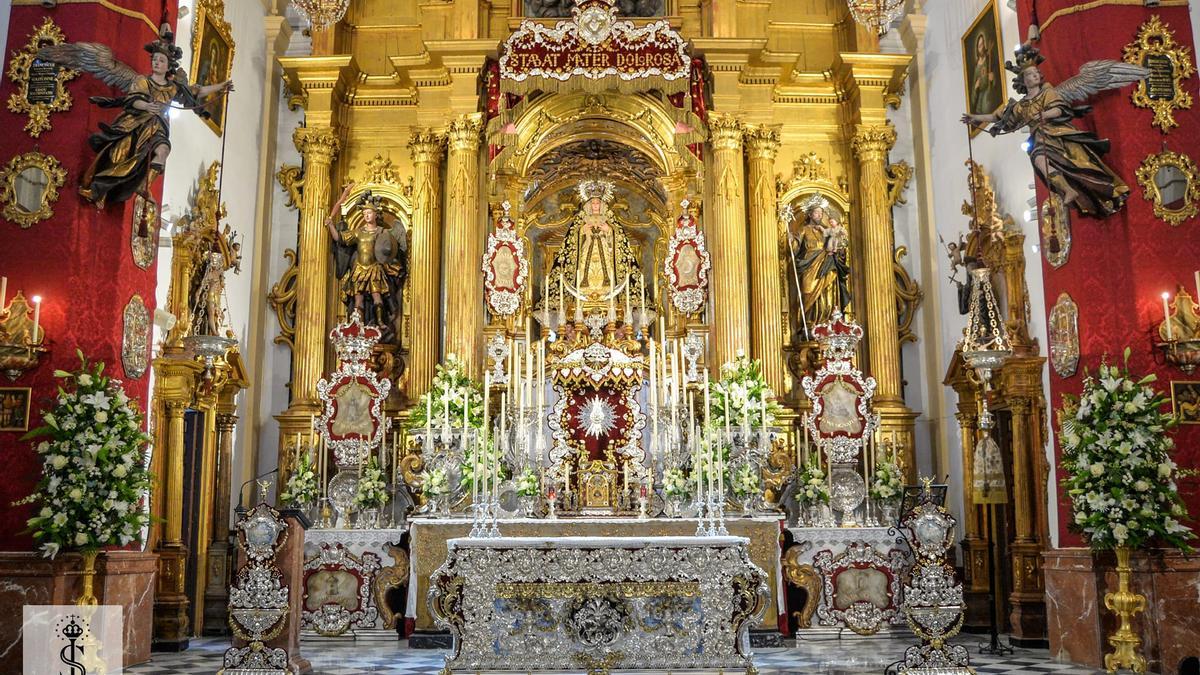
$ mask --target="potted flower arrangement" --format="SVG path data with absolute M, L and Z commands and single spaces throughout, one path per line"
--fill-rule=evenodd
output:
M 476 464 L 480 469 L 481 474 L 479 489 L 492 488 L 489 482 L 493 479 L 490 469 L 502 460 L 501 454 L 492 439 L 488 439 L 486 449 L 481 449 L 477 443 L 467 448 L 465 457 L 460 469 L 460 475 L 459 488 L 468 491 L 472 490 L 475 479 L 474 473 Z M 502 463 L 500 463 L 497 478 L 502 481 L 508 476 Z
M 430 426 L 436 429 L 443 424 L 452 428 L 461 428 L 465 404 L 467 408 L 468 427 L 475 429 L 481 428 L 483 423 L 483 397 L 481 384 L 470 378 L 462 361 L 454 354 L 449 354 L 444 363 L 438 364 L 429 390 L 421 395 L 408 420 L 408 429 L 419 430 Z
M 748 517 L 753 515 L 753 504 L 760 491 L 760 483 L 758 474 L 753 464 L 747 462 L 740 465 L 734 470 L 732 478 L 732 491 L 742 502 L 743 513 Z
M 809 525 L 816 526 L 819 521 L 823 520 L 821 511 L 825 509 L 830 501 L 830 495 L 826 475 L 820 467 L 814 464 L 806 464 L 798 473 L 795 497 Z
M 689 482 L 681 468 L 669 468 L 663 472 L 663 490 L 668 518 L 682 515 L 682 505 L 689 493 Z
M 1136 653 L 1140 640 L 1131 628 L 1132 615 L 1145 607 L 1145 598 L 1129 590 L 1131 552 L 1153 541 L 1191 551 L 1192 531 L 1181 522 L 1189 516 L 1176 487 L 1177 466 L 1168 455 L 1174 444 L 1166 434 L 1176 421 L 1163 411 L 1166 399 L 1150 385 L 1157 379 L 1152 373 L 1136 380 L 1127 369 L 1130 350 L 1126 349 L 1122 368 L 1103 362 L 1097 374 L 1086 376 L 1079 397 L 1065 397 L 1059 415 L 1065 476 L 1061 483 L 1070 500 L 1073 516 L 1070 526 L 1084 536 L 1094 551 L 1114 549 L 1117 557 L 1118 591 L 1107 595 L 1104 602 L 1120 617 L 1120 627 L 1109 640 L 1117 651 L 1106 656 L 1106 667 L 1129 666 L 1141 659 Z
M 138 540 L 151 519 L 144 505 L 153 479 L 147 468 L 146 448 L 150 438 L 143 430 L 144 418 L 136 403 L 126 395 L 119 381 L 103 375 L 104 363 L 89 364 L 81 352 L 77 351 L 82 366 L 74 373 L 58 370 L 53 375 L 62 380 L 53 409 L 43 412 L 43 425 L 27 433 L 24 439 L 41 439 L 34 448 L 42 459 L 42 476 L 34 492 L 19 503 L 40 504 L 40 508 L 27 524 L 44 555 L 53 559 L 62 550 L 76 550 L 83 555 L 84 591 L 80 601 L 96 601 L 92 593 L 96 557 L 101 548 L 126 545 Z
M 522 517 L 533 517 L 537 498 L 540 491 L 540 483 L 538 474 L 531 467 L 527 467 L 516 479 L 516 491 Z
M 728 428 L 735 432 L 757 431 L 772 426 L 779 408 L 773 392 L 766 382 L 759 361 L 749 359 L 740 349 L 735 359 L 722 365 L 720 373 L 720 379 L 710 383 L 711 425 L 718 431 Z M 742 444 L 748 445 L 753 442 L 750 438 L 742 440 Z
M 284 489 L 279 495 L 279 499 L 283 504 L 306 512 L 320 495 L 313 463 L 309 453 L 302 453 L 298 459 L 295 469 L 285 484 Z
M 882 518 L 885 525 L 891 526 L 896 523 L 898 505 L 903 489 L 903 472 L 897 463 L 887 458 L 883 458 L 876 462 L 868 492 L 870 496 L 882 509 Z
M 357 489 L 354 500 L 354 504 L 359 513 L 358 524 L 360 528 L 366 529 L 378 527 L 378 520 L 379 510 L 386 503 L 388 498 L 386 481 L 375 457 L 371 457 L 363 469 L 357 485 Z
M 429 504 L 429 516 L 435 516 L 439 513 L 443 497 L 449 492 L 449 478 L 445 467 L 438 467 L 424 471 L 421 475 L 421 491 Z

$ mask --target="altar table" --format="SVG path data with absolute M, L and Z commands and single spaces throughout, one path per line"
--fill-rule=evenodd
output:
M 542 672 L 593 672 L 697 669 L 719 671 L 737 668 L 754 673 L 748 637 L 750 623 L 763 608 L 768 586 L 766 574 L 749 559 L 749 539 L 731 536 L 713 537 L 680 536 L 676 537 L 555 537 L 455 538 L 447 542 L 448 558 L 433 574 L 428 601 L 438 627 L 449 630 L 455 641 L 442 673 L 490 671 Z
M 439 519 L 415 518 L 409 520 L 411 541 L 410 552 L 411 567 L 406 615 L 412 621 L 415 631 L 428 632 L 436 630 L 425 601 L 429 588 L 429 576 L 445 560 L 448 540 L 469 535 L 472 520 L 460 517 Z M 627 517 L 564 518 L 555 520 L 539 519 L 504 519 L 499 522 L 499 528 L 505 536 L 549 537 L 562 536 L 613 537 L 688 536 L 695 534 L 697 521 L 693 519 L 652 518 L 644 520 Z M 778 631 L 778 613 L 782 613 L 782 577 L 780 571 L 780 548 L 781 518 L 774 516 L 759 516 L 752 518 L 731 518 L 725 522 L 730 535 L 748 538 L 750 560 L 768 575 L 767 607 L 775 609 L 767 613 L 751 627 Z

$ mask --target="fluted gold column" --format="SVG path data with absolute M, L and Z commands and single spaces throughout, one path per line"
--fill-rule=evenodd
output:
M 412 306 L 412 334 L 408 381 L 410 398 L 415 398 L 429 389 L 440 354 L 440 254 L 440 190 L 439 167 L 445 147 L 445 137 L 435 132 L 426 130 L 415 132 L 408 146 L 412 154 L 414 166 L 413 209 L 410 252 L 411 256 L 411 297 L 418 300 Z
M 712 297 L 711 331 L 712 339 L 711 362 L 715 368 L 735 357 L 736 350 L 749 348 L 749 289 L 747 265 L 748 261 L 745 210 L 745 175 L 742 156 L 743 124 L 732 116 L 714 113 L 709 119 L 710 141 L 713 152 L 711 179 L 713 199 L 709 201 L 707 230 L 710 238 L 709 249 L 712 259 L 712 271 L 710 278 Z
M 479 149 L 482 120 L 481 113 L 472 113 L 453 120 L 447 130 L 448 155 L 447 160 L 447 175 L 446 242 L 446 278 L 454 281 L 447 286 L 447 316 L 446 351 L 460 356 L 472 377 L 480 374 L 479 365 L 482 359 L 483 295 L 481 266 L 483 229 L 479 227 L 478 181 L 479 177 Z
M 746 128 L 745 141 L 749 174 L 749 232 L 751 305 L 761 310 L 751 313 L 751 355 L 762 362 L 763 374 L 769 386 L 777 393 L 784 393 L 785 368 L 782 349 L 785 336 L 780 312 L 767 310 L 780 306 L 779 246 L 774 165 L 780 142 L 778 128 L 754 126 Z
M 891 123 L 876 125 L 859 125 L 852 140 L 852 148 L 858 161 L 860 181 L 859 192 L 863 239 L 862 261 L 866 292 L 864 300 L 870 371 L 877 382 L 875 401 L 879 403 L 901 401 L 901 383 L 893 259 L 893 236 L 886 173 L 887 156 L 897 137 Z
M 326 294 L 329 236 L 324 223 L 331 205 L 330 196 L 331 166 L 340 148 L 340 141 L 334 129 L 327 127 L 300 127 L 294 131 L 293 140 L 304 159 L 305 182 L 300 216 L 298 246 L 298 274 L 296 284 L 296 317 L 291 388 L 293 408 L 316 406 L 318 402 L 316 384 L 323 375 L 326 307 Z
M 186 403 L 181 401 L 166 401 L 164 405 L 168 424 L 168 444 L 165 449 L 167 474 L 165 502 L 165 544 L 182 544 L 183 508 L 184 499 L 183 484 L 185 440 L 184 414 L 186 410 Z

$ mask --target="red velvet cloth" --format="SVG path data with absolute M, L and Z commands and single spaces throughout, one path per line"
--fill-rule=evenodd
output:
M 1200 220 L 1192 219 L 1175 228 L 1157 219 L 1135 177 L 1136 169 L 1148 155 L 1162 151 L 1164 141 L 1169 149 L 1200 160 L 1200 106 L 1174 112 L 1180 126 L 1165 135 L 1152 125 L 1153 111 L 1132 106 L 1131 87 L 1099 94 L 1090 101 L 1095 109 L 1076 124 L 1112 141 L 1112 151 L 1103 158 L 1130 186 L 1131 193 L 1124 211 L 1101 221 L 1072 213 L 1072 246 L 1068 262 L 1057 271 L 1043 262 L 1044 293 L 1047 311 L 1065 290 L 1078 305 L 1081 354 L 1079 373 L 1064 380 L 1050 369 L 1050 405 L 1057 411 L 1064 395 L 1080 392 L 1085 368 L 1094 371 L 1104 357 L 1118 363 L 1126 346 L 1132 347 L 1130 366 L 1134 373 L 1156 373 L 1159 388 L 1169 396 L 1171 380 L 1195 380 L 1175 368 L 1157 363 L 1151 343 L 1162 317 L 1161 294 L 1182 285 L 1194 296 L 1193 272 L 1200 267 Z M 1037 45 L 1047 60 L 1041 67 L 1048 81 L 1056 84 L 1075 74 L 1084 62 L 1099 59 L 1121 59 L 1124 46 L 1134 41 L 1139 26 L 1156 14 L 1173 30 L 1177 43 L 1191 47 L 1194 43 L 1187 7 L 1102 6 L 1086 11 L 1058 16 L 1046 29 Z M 1200 466 L 1200 426 L 1180 426 L 1173 435 L 1177 445 L 1175 459 L 1183 468 Z M 1070 506 L 1059 489 L 1060 546 L 1081 545 L 1081 537 L 1068 530 Z M 1185 477 L 1179 484 L 1192 516 L 1200 516 L 1200 480 Z M 1074 0 L 1036 0 L 1036 15 L 1043 24 L 1056 10 L 1079 4 Z M 1021 36 L 1026 35 L 1035 0 L 1017 0 Z M 1194 95 L 1198 80 L 1193 77 L 1182 85 Z M 1037 189 L 1039 204 L 1048 194 L 1040 182 Z M 1062 455 L 1056 442 L 1055 457 Z
M 589 460 L 607 461 L 607 450 L 614 450 L 623 445 L 623 441 L 635 423 L 634 413 L 627 404 L 625 393 L 609 386 L 605 386 L 598 389 L 585 387 L 571 391 L 567 402 L 564 425 L 572 446 L 586 448 Z M 614 425 L 604 436 L 597 437 L 587 434 L 586 418 L 588 402 L 597 397 L 612 407 L 614 414 Z
M 66 85 L 74 100 L 71 110 L 51 114 L 52 128 L 35 140 L 22 131 L 27 118 L 0 108 L 0 161 L 6 163 L 14 156 L 36 149 L 57 159 L 68 172 L 52 217 L 27 229 L 0 220 L 0 274 L 8 277 L 9 299 L 18 290 L 43 297 L 41 320 L 49 349 L 38 367 L 7 386 L 32 386 L 31 427 L 41 425 L 41 411 L 52 407 L 56 383 L 51 373 L 56 369 L 75 369 L 79 364 L 75 351 L 79 349 L 91 360 L 105 361 L 106 372 L 123 380 L 128 394 L 146 408 L 149 374 L 135 380 L 126 377 L 121 365 L 122 312 L 135 292 L 152 311 L 155 305 L 156 271 L 139 269 L 133 262 L 130 244 L 133 202 L 111 205 L 101 212 L 81 199 L 77 191 L 79 178 L 94 156 L 87 143 L 87 136 L 118 113 L 91 105 L 88 96 L 116 96 L 118 91 L 83 73 Z M 49 12 L 38 6 L 13 6 L 7 39 L 10 53 L 28 44 L 29 36 L 49 15 L 62 29 L 68 41 L 109 44 L 117 57 L 142 72 L 149 72 L 149 55 L 142 46 L 156 37 L 156 31 L 141 20 L 124 16 L 97 4 L 64 4 Z M 23 532 L 32 507 L 11 507 L 10 503 L 29 494 L 40 477 L 41 466 L 30 442 L 20 440 L 21 432 L 0 432 L 0 456 L 6 477 L 0 483 L 0 550 L 29 550 L 33 539 Z M 142 12 L 157 23 L 164 9 L 161 0 L 122 0 L 121 7 Z M 6 75 L 0 85 L 0 99 L 5 100 L 17 89 Z M 168 3 L 174 16 L 175 0 Z

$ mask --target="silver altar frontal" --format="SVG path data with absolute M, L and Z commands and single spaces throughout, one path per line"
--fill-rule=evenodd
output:
M 535 672 L 712 670 L 754 672 L 749 644 L 749 626 L 766 605 L 767 576 L 748 556 L 749 539 L 731 536 L 677 537 L 556 537 L 455 538 L 448 541 L 448 560 L 433 574 L 427 602 L 439 628 L 449 630 L 455 642 L 442 673 L 489 671 Z

